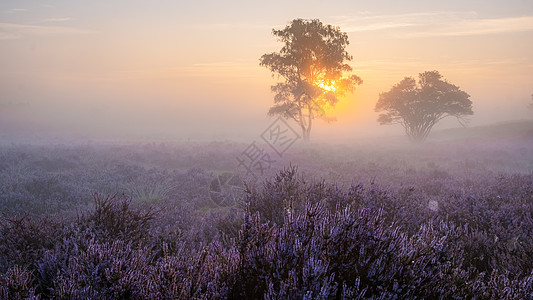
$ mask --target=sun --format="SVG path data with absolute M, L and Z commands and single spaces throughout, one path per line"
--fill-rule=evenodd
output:
M 325 81 L 321 81 L 319 82 L 315 82 L 315 85 L 319 87 L 328 92 L 334 92 L 336 89 L 335 81 L 328 81 L 330 82 Z

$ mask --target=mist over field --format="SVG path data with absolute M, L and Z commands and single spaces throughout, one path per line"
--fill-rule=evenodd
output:
M 0 2 L 0 299 L 533 299 L 533 55 L 533 2 L 529 1 L 358 1 L 269 1 L 265 2 L 215 1 L 184 2 L 27 0 Z
M 401 129 L 378 125 L 374 108 L 379 95 L 407 76 L 415 76 L 424 71 L 438 70 L 448 80 L 470 94 L 474 110 L 469 126 L 478 126 L 532 118 L 527 106 L 531 102 L 532 62 L 530 51 L 532 40 L 531 2 L 516 0 L 504 6 L 495 0 L 479 6 L 476 1 L 454 2 L 450 4 L 408 2 L 362 3 L 337 2 L 328 4 L 318 2 L 291 4 L 281 2 L 246 4 L 231 1 L 225 4 L 189 5 L 167 1 L 147 8 L 142 2 L 105 4 L 95 3 L 85 10 L 72 3 L 53 1 L 47 4 L 30 1 L 20 3 L 5 1 L 1 4 L 0 26 L 1 60 L 0 79 L 2 136 L 15 138 L 27 134 L 62 137 L 187 140 L 233 140 L 250 141 L 273 120 L 265 114 L 274 101 L 270 86 L 278 81 L 268 70 L 259 66 L 260 55 L 278 50 L 281 46 L 271 34 L 271 29 L 280 29 L 294 18 L 317 18 L 346 32 L 350 43 L 346 49 L 354 58 L 350 63 L 354 73 L 363 80 L 354 93 L 345 95 L 328 114 L 338 120 L 329 124 L 321 121 L 315 126 L 313 136 L 317 140 L 333 137 L 351 142 L 361 137 L 401 134 Z M 454 120 L 445 120 L 437 126 L 443 128 L 458 127 Z

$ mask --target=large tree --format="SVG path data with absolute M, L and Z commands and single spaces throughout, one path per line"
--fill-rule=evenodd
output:
M 324 110 L 326 106 L 333 107 L 338 101 L 338 97 L 348 92 L 352 92 L 356 84 L 361 84 L 362 80 L 355 75 L 345 76 L 345 73 L 352 71 L 352 67 L 346 63 L 352 60 L 352 56 L 347 53 L 346 48 L 349 43 L 347 34 L 341 31 L 339 27 L 324 24 L 316 19 L 311 20 L 295 19 L 283 29 L 271 31 L 284 45 L 280 51 L 263 55 L 260 59 L 260 64 L 285 81 L 272 86 L 272 90 L 275 94 L 274 105 L 269 109 L 268 115 L 280 115 L 286 118 L 295 120 L 301 128 L 304 140 L 309 140 L 313 121 L 316 116 L 328 120 Z
M 393 86 L 390 91 L 380 94 L 379 99 L 375 107 L 376 112 L 382 112 L 377 119 L 380 124 L 399 124 L 403 126 L 407 135 L 412 141 L 419 142 L 424 141 L 435 124 L 444 118 L 450 116 L 455 117 L 464 126 L 466 120 L 465 116 L 473 114 L 472 105 L 469 94 L 463 91 L 457 86 L 450 83 L 443 79 L 441 75 L 438 71 L 429 71 L 419 74 L 418 83 L 413 77 L 406 77 L 399 83 Z

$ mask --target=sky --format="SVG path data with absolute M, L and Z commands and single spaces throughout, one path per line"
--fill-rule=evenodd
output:
M 350 44 L 347 49 L 354 58 L 350 64 L 363 82 L 352 95 L 345 96 L 330 114 L 338 120 L 332 123 L 317 121 L 312 132 L 314 139 L 355 139 L 359 137 L 403 133 L 400 126 L 379 126 L 374 106 L 381 92 L 385 92 L 405 77 L 437 69 L 446 79 L 471 95 L 474 113 L 470 118 L 469 127 L 529 118 L 533 115 L 527 108 L 533 89 L 533 0 L 483 1 L 217 1 L 211 0 L 189 1 L 140 0 L 118 1 L 47 1 L 3 0 L 0 4 L 0 137 L 21 130 L 32 133 L 68 134 L 82 138 L 95 137 L 188 140 L 248 140 L 256 138 L 274 120 L 266 114 L 274 100 L 269 87 L 279 80 L 258 64 L 261 55 L 279 50 L 283 46 L 270 34 L 273 28 L 280 29 L 296 18 L 317 18 L 348 33 Z M 443 121 L 438 128 L 458 127 L 458 123 L 452 119 Z

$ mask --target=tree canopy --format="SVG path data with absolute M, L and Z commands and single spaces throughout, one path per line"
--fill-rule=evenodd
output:
M 443 79 L 441 75 L 438 71 L 428 71 L 419 74 L 418 83 L 413 77 L 406 77 L 399 83 L 393 86 L 390 91 L 380 94 L 379 99 L 375 107 L 375 112 L 382 112 L 377 119 L 380 124 L 399 124 L 403 126 L 408 137 L 413 141 L 420 142 L 425 140 L 435 124 L 444 118 L 450 116 L 457 118 L 461 125 L 465 124 L 465 116 L 473 114 L 472 105 L 469 94 L 463 91 L 457 86 L 450 83 Z
M 355 75 L 343 76 L 348 72 L 352 72 L 352 67 L 346 63 L 353 59 L 346 50 L 348 43 L 348 35 L 337 27 L 326 25 L 316 19 L 311 20 L 295 19 L 283 29 L 271 31 L 284 45 L 280 51 L 263 55 L 260 59 L 260 65 L 269 69 L 275 75 L 285 80 L 271 87 L 275 94 L 274 105 L 269 109 L 268 115 L 280 115 L 286 118 L 295 120 L 301 128 L 305 140 L 309 140 L 312 126 L 312 121 L 316 116 L 330 121 L 324 112 L 324 106 L 334 106 L 338 101 L 338 97 L 348 92 L 353 92 L 354 86 L 362 83 L 362 79 Z

